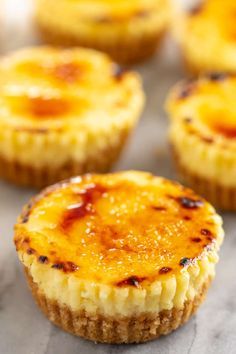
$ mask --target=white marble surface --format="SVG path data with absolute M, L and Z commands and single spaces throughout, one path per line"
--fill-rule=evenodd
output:
M 235 275 L 236 263 L 236 216 L 232 214 L 223 214 L 226 233 L 226 238 L 221 253 L 221 260 L 217 267 L 217 276 L 209 293 L 206 301 L 197 314 L 187 325 L 168 336 L 147 344 L 123 346 L 97 345 L 65 333 L 48 322 L 35 305 L 26 285 L 21 267 L 17 259 L 12 240 L 14 222 L 22 206 L 35 191 L 17 188 L 6 183 L 0 182 L 0 349 L 0 354 L 88 354 L 92 353 L 101 354 L 127 353 L 132 354 L 193 354 L 197 353 L 206 354 L 231 354 L 236 353 L 236 279 Z M 171 166 L 166 138 L 166 130 L 168 123 L 162 108 L 167 89 L 182 76 L 178 55 L 169 42 L 160 57 L 154 58 L 143 67 L 138 68 L 144 80 L 144 84 L 147 95 L 147 107 L 139 125 L 116 169 L 136 169 L 147 170 L 167 177 L 174 178 L 174 173 Z M 4 44 L 0 45 L 2 52 L 18 47 L 34 43 L 36 38 L 29 19 L 29 1 L 24 0 L 6 0 L 4 13 L 6 22 L 0 36 L 5 39 Z

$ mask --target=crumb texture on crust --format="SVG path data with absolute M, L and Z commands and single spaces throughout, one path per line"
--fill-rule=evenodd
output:
M 188 321 L 191 316 L 196 312 L 198 308 L 204 300 L 211 281 L 210 278 L 205 281 L 199 290 L 198 294 L 191 300 L 185 301 L 184 305 L 182 309 L 176 308 L 169 310 L 163 310 L 159 313 L 157 312 L 152 314 L 148 313 L 134 315 L 130 317 L 118 317 L 106 316 L 98 314 L 92 316 L 84 311 L 73 311 L 67 306 L 61 304 L 54 300 L 50 300 L 42 294 L 36 283 L 34 283 L 32 277 L 26 272 L 27 280 L 37 303 L 45 315 L 56 325 L 68 332 L 96 342 L 111 343 L 115 344 L 124 343 L 137 343 L 144 342 L 158 338 L 162 335 L 166 335 L 179 327 Z
M 97 150 L 81 163 L 75 161 L 71 161 L 57 167 L 53 166 L 37 167 L 21 164 L 17 161 L 9 161 L 0 157 L 0 177 L 19 186 L 30 186 L 36 188 L 42 188 L 65 179 L 69 176 L 75 176 L 90 172 L 97 172 L 104 173 L 109 171 L 114 163 L 119 157 L 127 140 L 128 132 L 122 132 L 119 137 L 117 133 L 117 140 L 115 144 L 110 144 L 102 150 L 102 154 L 99 156 Z
M 235 22 L 235 18 L 236 4 L 234 0 L 226 0 L 223 7 L 221 0 L 203 0 L 199 5 L 186 12 L 179 16 L 174 26 L 176 36 L 182 46 L 186 60 L 191 69 L 191 66 L 195 72 L 202 72 L 208 70 L 218 70 L 235 71 L 236 67 L 235 62 L 235 55 L 236 51 L 235 46 L 236 41 Z
M 126 66 L 136 64 L 150 58 L 159 49 L 165 34 L 164 30 L 156 32 L 143 34 L 140 38 L 131 38 L 125 37 L 117 38 L 116 42 L 112 41 L 108 41 L 104 37 L 97 39 L 81 36 L 76 36 L 66 33 L 59 32 L 57 29 L 47 28 L 46 25 L 38 23 L 37 26 L 44 43 L 47 43 L 56 46 L 71 47 L 75 47 L 79 46 L 87 48 L 93 48 L 99 51 L 105 52 L 111 56 L 115 61 Z
M 20 259 L 30 272 L 34 280 L 48 297 L 69 305 L 73 309 L 85 309 L 89 312 L 114 313 L 128 314 L 136 312 L 149 312 L 183 306 L 184 300 L 193 298 L 206 277 L 214 277 L 214 266 L 218 259 L 217 252 L 223 237 L 220 218 L 211 205 L 191 191 L 173 182 L 141 172 L 124 172 L 107 175 L 88 175 L 76 178 L 45 190 L 24 209 L 15 230 L 15 243 Z
M 169 96 L 167 103 L 167 111 L 169 112 L 171 119 L 170 138 L 173 145 L 183 166 L 196 175 L 203 177 L 219 184 L 231 187 L 236 186 L 235 151 L 236 153 L 236 111 L 235 98 L 236 78 L 234 74 L 228 74 L 217 72 L 213 72 L 194 80 L 184 81 L 174 87 Z
M 47 47 L 38 47 L 21 50 L 2 59 L 0 63 L 0 71 L 1 75 L 0 86 L 0 154 L 5 160 L 17 161 L 22 165 L 37 168 L 44 166 L 61 166 L 71 161 L 81 164 L 86 163 L 89 156 L 102 153 L 109 146 L 116 146 L 120 135 L 128 134 L 135 124 L 144 105 L 144 96 L 138 75 L 129 71 L 123 71 L 105 55 L 91 50 L 79 48 L 64 50 Z M 46 153 L 41 153 L 44 148 Z

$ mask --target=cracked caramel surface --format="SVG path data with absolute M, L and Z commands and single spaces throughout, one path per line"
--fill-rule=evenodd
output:
M 204 200 L 196 195 L 190 190 L 170 181 L 141 172 L 122 172 L 108 175 L 86 175 L 82 178 L 78 177 L 48 188 L 33 200 L 24 210 L 15 229 L 15 243 L 18 252 L 22 252 L 37 258 L 38 263 L 52 267 L 57 272 L 72 273 L 79 278 L 114 285 L 119 287 L 132 286 L 138 287 L 142 282 L 149 282 L 173 274 L 180 273 L 183 268 L 191 264 L 212 248 L 217 240 L 217 234 L 219 226 L 214 209 Z

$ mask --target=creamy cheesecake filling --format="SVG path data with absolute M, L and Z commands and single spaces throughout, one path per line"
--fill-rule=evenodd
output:
M 117 288 L 107 285 L 102 285 L 94 282 L 83 280 L 78 280 L 76 276 L 59 273 L 47 266 L 43 268 L 30 256 L 23 254 L 19 254 L 20 259 L 30 273 L 34 281 L 38 286 L 40 291 L 49 299 L 57 301 L 62 305 L 66 305 L 74 311 L 81 311 L 85 310 L 88 314 L 101 314 L 113 316 L 127 316 L 145 313 L 157 313 L 163 310 L 170 310 L 173 308 L 182 309 L 186 301 L 193 300 L 200 290 L 203 284 L 209 279 L 213 279 L 215 274 L 215 265 L 218 260 L 217 251 L 211 251 L 209 255 L 205 257 L 194 265 L 183 271 L 177 276 L 174 275 L 165 280 L 157 281 L 153 282 L 150 286 L 138 289 L 136 288 Z
M 170 130 L 170 139 L 181 165 L 197 176 L 201 176 L 208 180 L 212 180 L 217 183 L 228 187 L 235 186 L 236 176 L 235 160 L 236 144 L 236 114 L 235 95 L 236 79 L 234 75 L 229 75 L 217 72 L 199 78 L 198 80 L 188 81 L 178 84 L 171 92 L 167 104 L 167 110 L 170 114 L 172 120 Z
M 50 299 L 69 306 L 73 311 L 85 311 L 92 314 L 99 314 L 127 316 L 136 314 L 157 312 L 174 308 L 183 308 L 185 302 L 194 299 L 204 284 L 214 277 L 215 264 L 218 259 L 217 253 L 223 238 L 222 221 L 209 204 L 189 190 L 169 181 L 140 172 L 126 172 L 109 175 L 97 175 L 74 179 L 48 189 L 26 207 L 16 227 L 15 241 L 20 259 L 42 293 Z

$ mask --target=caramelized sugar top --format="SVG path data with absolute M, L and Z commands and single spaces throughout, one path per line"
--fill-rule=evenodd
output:
M 195 6 L 189 11 L 188 16 L 191 23 L 196 25 L 203 26 L 202 28 L 208 28 L 209 31 L 214 29 L 214 36 L 219 36 L 230 42 L 236 42 L 236 29 L 235 25 L 236 15 L 236 2 L 233 0 L 225 0 L 223 3 L 222 0 L 204 0 L 199 2 L 199 4 Z
M 75 178 L 67 182 L 59 184 L 47 189 L 26 207 L 16 228 L 15 242 L 18 251 L 23 251 L 37 258 L 38 262 L 48 264 L 57 271 L 72 272 L 78 277 L 109 284 L 120 286 L 137 285 L 144 281 L 150 281 L 180 272 L 182 268 L 187 266 L 203 255 L 214 243 L 216 239 L 217 226 L 214 217 L 215 213 L 213 208 L 200 197 L 176 183 L 141 172 L 125 172 L 107 175 L 87 175 L 82 178 Z
M 106 55 L 87 49 L 57 49 L 49 47 L 38 47 L 21 50 L 4 58 L 0 62 L 0 123 L 12 125 L 18 129 L 25 128 L 53 128 L 54 126 L 63 128 L 68 127 L 68 117 L 76 124 L 83 124 L 93 113 L 93 121 L 99 125 L 102 116 L 110 120 L 117 118 L 117 112 L 126 108 L 136 91 L 140 89 L 139 80 L 135 74 L 121 69 L 118 65 L 114 64 Z
M 173 110 L 173 114 L 183 118 L 191 131 L 196 131 L 202 138 L 216 139 L 218 138 L 229 141 L 235 141 L 236 137 L 236 76 L 222 73 L 212 73 L 198 79 L 182 83 L 174 91 L 174 100 L 170 99 L 170 109 Z

